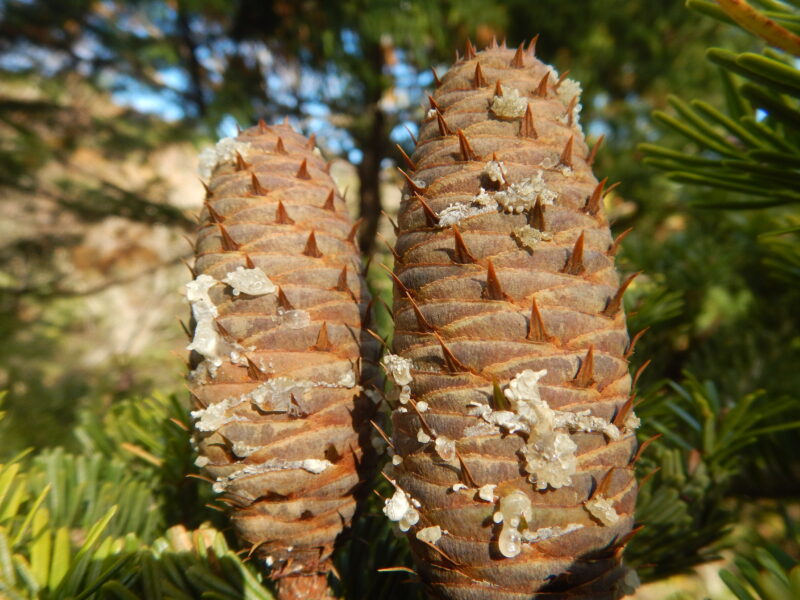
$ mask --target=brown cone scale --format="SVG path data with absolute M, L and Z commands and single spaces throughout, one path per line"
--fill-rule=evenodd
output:
M 462 59 L 442 79 L 431 100 L 432 110 L 422 124 L 406 186 L 398 220 L 393 353 L 411 361 L 410 400 L 393 411 L 393 442 L 399 458 L 388 473 L 420 518 L 407 532 L 421 577 L 434 597 L 456 600 L 615 599 L 627 593 L 630 579 L 621 563 L 621 547 L 632 528 L 636 486 L 631 462 L 636 446 L 633 420 L 605 430 L 629 399 L 631 383 L 625 354 L 628 342 L 624 313 L 612 304 L 621 284 L 613 259 L 613 242 L 603 210 L 587 205 L 598 184 L 587 161 L 589 152 L 575 115 L 574 82 L 562 81 L 529 52 L 494 47 Z M 567 467 L 568 483 L 551 485 L 525 462 L 524 446 L 538 443 L 536 426 L 527 420 L 528 431 L 511 431 L 483 420 L 480 411 L 513 411 L 504 396 L 517 376 L 526 371 L 546 372 L 538 382 L 538 393 L 550 411 L 562 416 L 596 417 L 593 426 L 553 428 L 564 442 L 574 444 L 575 468 Z M 501 500 L 519 491 L 528 498 L 532 510 L 517 526 L 529 536 L 514 556 L 500 550 Z M 525 197 L 505 208 L 499 201 L 515 191 Z M 611 507 L 604 519 L 591 509 L 600 501 Z M 498 98 L 511 99 L 520 97 L 507 111 Z M 540 188 L 535 194 L 522 184 L 527 181 Z M 432 224 L 432 211 L 441 221 Z
M 204 470 L 215 482 L 215 489 L 231 508 L 231 517 L 245 548 L 269 567 L 281 599 L 328 597 L 326 580 L 335 539 L 354 517 L 357 492 L 372 460 L 369 422 L 375 406 L 363 393 L 368 371 L 373 373 L 377 342 L 363 333 L 370 298 L 361 274 L 360 256 L 350 236 L 353 224 L 322 159 L 309 141 L 286 125 L 268 127 L 262 124 L 220 144 L 197 239 L 194 286 L 207 288 L 208 298 L 193 299 L 195 333 L 189 382 L 193 400 L 195 436 Z M 238 283 L 237 277 L 245 274 L 256 279 L 255 287 Z

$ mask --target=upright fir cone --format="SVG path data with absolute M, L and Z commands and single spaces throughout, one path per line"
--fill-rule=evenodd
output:
M 578 123 L 580 86 L 533 57 L 533 43 L 525 50 L 495 46 L 478 53 L 471 47 L 436 87 L 412 157 L 399 217 L 394 310 L 394 354 L 384 358 L 384 366 L 395 383 L 398 404 L 393 412 L 395 456 L 389 476 L 396 488 L 383 511 L 408 534 L 421 576 L 435 597 L 459 600 L 583 599 L 602 600 L 622 597 L 635 583 L 635 574 L 621 565 L 621 550 L 631 535 L 636 488 L 632 464 L 638 421 L 631 410 L 631 384 L 626 357 L 629 341 L 620 299 L 628 282 L 620 284 L 613 257 L 616 248 L 601 206 L 604 186 L 591 172 L 592 157 Z
M 189 381 L 193 400 L 194 435 L 199 451 L 198 463 L 215 480 L 214 489 L 231 508 L 231 516 L 240 538 L 271 570 L 282 600 L 327 598 L 327 575 L 335 540 L 354 515 L 357 490 L 372 459 L 369 422 L 375 406 L 363 395 L 362 355 L 376 361 L 377 343 L 362 332 L 369 312 L 369 294 L 360 273 L 360 259 L 354 240 L 356 229 L 315 145 L 286 125 L 267 127 L 263 122 L 201 155 L 201 170 L 211 177 L 196 246 L 195 279 L 186 286 L 195 324 Z

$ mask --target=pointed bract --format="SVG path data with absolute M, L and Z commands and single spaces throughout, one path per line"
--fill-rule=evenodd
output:
M 635 334 L 631 340 L 628 346 L 624 355 L 627 360 L 631 357 L 635 349 L 635 347 L 640 338 L 649 330 L 649 327 L 646 327 Z
M 548 94 L 548 88 L 550 73 L 551 72 L 547 71 L 540 81 L 537 87 L 534 92 L 534 96 L 545 98 Z
M 574 136 L 570 136 L 566 143 L 562 152 L 559 159 L 559 164 L 568 167 L 573 168 L 572 155 Z
M 520 136 L 534 139 L 538 138 L 538 133 L 535 127 L 531 104 L 529 103 L 526 110 L 520 125 Z
M 525 52 L 524 47 L 524 43 L 521 43 L 517 49 L 511 61 L 510 66 L 516 68 L 524 68 L 524 58 Z
M 445 121 L 443 115 L 437 110 L 436 115 L 439 132 L 441 136 L 451 135 L 452 132 Z
M 594 350 L 592 346 L 590 346 L 585 358 L 581 361 L 579 369 L 574 381 L 577 386 L 583 388 L 588 387 L 594 383 Z
M 420 332 L 434 332 L 434 329 L 429 323 L 424 316 L 419 307 L 413 299 L 409 296 L 407 296 L 406 299 L 410 303 L 415 314 L 416 319 L 418 327 Z
M 266 381 L 269 379 L 269 375 L 263 371 L 248 357 L 246 357 L 247 367 L 247 371 L 248 375 L 252 380 L 257 381 Z
M 622 299 L 625 292 L 629 286 L 633 281 L 641 272 L 637 272 L 628 276 L 622 283 L 613 297 L 609 301 L 603 312 L 604 316 L 612 317 L 619 312 L 622 304 Z
M 312 230 L 308 237 L 302 254 L 314 258 L 320 258 L 323 256 L 322 252 L 318 248 L 316 240 L 315 232 Z
M 484 296 L 486 299 L 493 300 L 508 301 L 510 299 L 503 289 L 492 261 L 488 261 L 486 283 L 486 287 Z
M 414 134 L 408 126 L 404 126 L 410 138 L 415 145 L 418 143 L 416 136 Z
M 385 268 L 392 279 L 394 283 L 398 288 L 401 291 L 402 295 L 410 297 L 412 296 L 410 291 L 400 279 L 390 270 L 384 265 L 380 265 Z
M 532 302 L 528 331 L 526 339 L 533 342 L 547 342 L 551 339 L 545 328 L 544 322 L 536 301 L 533 297 Z
M 585 266 L 583 262 L 584 244 L 584 232 L 581 232 L 580 236 L 578 237 L 566 263 L 562 271 L 565 273 L 572 275 L 581 275 L 585 270 Z
M 312 179 L 308 169 L 307 159 L 303 159 L 303 160 L 299 167 L 295 177 L 299 179 Z
M 544 208 L 540 200 L 537 199 L 532 210 L 528 218 L 528 222 L 531 227 L 541 232 L 547 231 L 546 226 Z
M 479 262 L 472 254 L 467 247 L 465 242 L 460 232 L 456 226 L 453 226 L 454 244 L 454 255 L 453 253 L 454 262 L 461 264 L 471 264 Z
M 398 168 L 398 170 L 404 178 L 409 189 L 414 193 L 419 194 L 424 191 L 424 188 L 419 186 L 406 172 Z
M 346 238 L 348 242 L 353 243 L 355 240 L 359 230 L 364 220 L 363 216 L 355 222 L 351 228 Z
M 247 169 L 252 165 L 246 162 L 240 153 L 237 151 L 235 154 L 235 171 L 242 171 Z
M 565 70 L 565 71 L 561 73 L 553 87 L 557 91 L 560 86 L 567 78 L 570 72 L 569 70 Z
M 575 95 L 570 101 L 565 111 L 565 116 L 567 121 L 567 125 L 571 127 L 574 123 L 575 108 L 579 100 L 579 96 Z
M 294 306 L 289 300 L 282 288 L 283 287 L 279 287 L 277 293 L 277 302 L 278 306 L 287 311 L 294 310 Z
M 601 134 L 590 150 L 586 157 L 586 161 L 587 165 L 591 166 L 595 163 L 597 153 L 603 142 L 605 138 L 605 134 Z
M 396 236 L 399 230 L 398 226 L 394 219 L 384 210 L 383 211 L 382 209 L 381 214 L 389 223 L 392 227 L 394 235 Z
M 278 224 L 287 225 L 291 225 L 296 222 L 292 219 L 291 219 L 282 201 L 279 200 L 276 210 L 275 222 Z
M 333 347 L 329 339 L 328 327 L 327 322 L 323 322 L 321 326 L 315 343 L 312 349 L 319 351 L 330 351 Z
M 402 157 L 405 163 L 411 171 L 417 170 L 415 164 L 398 143 L 396 146 Z
M 335 192 L 332 188 L 328 194 L 324 203 L 322 207 L 323 209 L 331 212 L 335 212 L 335 207 L 334 200 L 335 196 Z
M 438 217 L 434 211 L 430 207 L 424 199 L 423 197 L 416 193 L 414 196 L 420 204 L 420 205 L 425 216 L 426 224 L 430 227 L 434 227 L 438 225 Z
M 402 264 L 403 262 L 401 257 L 395 249 L 393 245 L 379 232 L 377 232 L 376 236 L 385 246 L 392 256 L 396 264 Z
M 265 196 L 270 192 L 266 188 L 261 185 L 255 173 L 251 173 L 251 194 L 258 196 Z
M 348 269 L 347 265 L 344 265 L 340 274 L 337 281 L 336 290 L 344 292 L 349 292 L 350 290 L 348 283 Z
M 470 60 L 475 58 L 476 52 L 474 47 L 471 42 L 468 38 L 466 42 L 465 54 L 464 56 L 465 60 Z
M 626 419 L 630 412 L 633 407 L 635 395 L 631 395 L 625 403 L 619 410 L 612 421 L 613 424 L 619 428 L 623 427 Z
M 619 248 L 621 243 L 633 229 L 632 227 L 627 229 L 621 233 L 616 237 L 606 253 L 607 255 L 611 257 L 615 256 Z
M 462 160 L 465 161 L 480 160 L 480 157 L 477 156 L 473 150 L 462 129 L 458 129 L 457 133 L 459 140 L 459 146 Z
M 181 259 L 182 264 L 184 264 L 189 271 L 193 279 L 197 277 L 197 273 L 193 266 L 188 263 L 185 259 Z
M 433 75 L 435 87 L 437 88 L 441 86 L 441 82 L 437 74 L 436 70 L 432 67 L 431 66 L 431 71 Z
M 532 56 L 532 57 L 535 56 L 536 45 L 540 34 L 536 34 L 531 40 L 528 45 L 526 49 L 526 52 Z
M 463 372 L 468 372 L 469 370 L 466 366 L 462 364 L 448 347 L 437 333 L 432 334 L 439 343 L 447 370 L 452 373 Z
M 210 220 L 215 223 L 220 223 L 224 222 L 224 217 L 215 210 L 210 203 L 206 201 L 203 205 L 208 213 Z
M 476 89 L 487 86 L 487 82 L 483 74 L 480 63 L 477 63 L 475 69 L 473 80 L 473 88 Z
M 584 210 L 587 214 L 593 215 L 598 213 L 603 195 L 603 189 L 608 179 L 607 177 L 601 180 L 596 186 L 587 200 Z
M 221 242 L 223 250 L 228 251 L 239 251 L 240 245 L 232 238 L 227 230 L 221 223 L 217 223 L 218 228 L 221 238 Z

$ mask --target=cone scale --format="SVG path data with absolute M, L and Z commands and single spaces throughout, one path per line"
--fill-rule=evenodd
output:
M 360 261 L 354 241 L 354 226 L 314 144 L 285 125 L 268 127 L 263 124 L 221 141 L 201 157 L 201 169 L 211 176 L 196 245 L 195 280 L 186 286 L 194 323 L 189 383 L 194 406 L 194 437 L 199 453 L 198 463 L 214 481 L 214 489 L 230 507 L 233 524 L 246 549 L 269 568 L 282 600 L 327 597 L 326 579 L 336 538 L 351 521 L 357 504 L 354 493 L 363 481 L 371 453 L 369 421 L 375 406 L 364 395 L 366 357 L 373 356 L 378 344 L 363 333 L 370 297 L 360 274 Z
M 383 511 L 407 533 L 420 575 L 433 597 L 456 600 L 609 599 L 624 596 L 635 578 L 620 564 L 621 549 L 632 529 L 636 487 L 632 466 L 637 420 L 630 410 L 631 381 L 625 356 L 629 341 L 620 301 L 622 292 L 612 256 L 615 248 L 602 207 L 602 190 L 587 161 L 590 155 L 578 122 L 580 87 L 536 59 L 530 51 L 494 47 L 475 54 L 472 48 L 442 79 L 430 101 L 431 108 L 421 127 L 398 217 L 399 232 L 396 247 L 393 355 L 384 358 L 385 369 L 394 382 L 393 439 L 396 455 L 387 473 L 396 488 Z

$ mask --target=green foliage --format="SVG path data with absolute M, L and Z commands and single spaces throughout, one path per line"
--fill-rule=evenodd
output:
M 130 465 L 122 461 L 91 454 L 77 455 L 65 453 L 61 447 L 35 455 L 30 461 L 27 475 L 28 485 L 33 495 L 38 495 L 47 490 L 45 506 L 54 522 L 69 529 L 86 530 L 124 502 L 127 508 L 108 522 L 105 533 L 117 537 L 132 534 L 141 539 L 151 539 L 163 526 L 150 483 L 135 479 L 130 472 Z
M 197 486 L 186 475 L 197 471 L 193 464 L 195 456 L 188 439 L 187 408 L 176 396 L 157 395 L 147 398 L 131 399 L 114 404 L 102 418 L 89 411 L 82 413 L 83 422 L 74 432 L 84 454 L 91 456 L 101 455 L 118 463 L 124 463 L 133 478 L 155 492 L 164 523 L 170 525 L 179 523 L 193 528 L 214 515 L 203 508 L 212 498 L 207 486 Z
M 797 287 L 800 282 L 800 243 L 797 242 L 800 235 L 800 216 L 788 215 L 774 222 L 779 228 L 773 231 L 762 234 L 759 238 L 759 242 L 764 254 L 763 263 L 773 277 L 788 286 Z
M 800 424 L 797 393 L 798 375 L 792 369 L 798 355 L 797 266 L 800 249 L 796 238 L 797 168 L 800 164 L 798 129 L 798 72 L 794 56 L 773 50 L 735 52 L 712 47 L 706 55 L 721 73 L 723 110 L 709 100 L 685 101 L 674 95 L 668 99 L 673 112 L 655 111 L 654 120 L 667 127 L 673 147 L 642 143 L 646 163 L 663 170 L 676 183 L 705 186 L 700 194 L 682 186 L 683 204 L 689 208 L 661 259 L 676 261 L 678 267 L 656 263 L 656 257 L 645 257 L 669 291 L 679 290 L 688 314 L 695 315 L 693 324 L 673 317 L 672 324 L 683 322 L 678 346 L 661 353 L 677 367 L 702 375 L 703 381 L 687 373 L 683 383 L 653 384 L 640 406 L 644 435 L 661 434 L 638 465 L 653 476 L 642 486 L 637 513 L 646 527 L 632 542 L 627 554 L 646 579 L 657 578 L 713 558 L 722 547 L 731 546 L 742 533 L 731 534 L 749 500 L 794 494 L 800 484 L 796 427 Z M 739 576 L 723 570 L 722 579 L 740 600 L 795 597 L 791 580 L 796 562 L 777 546 L 762 546 L 752 553 L 736 545 Z M 754 1 L 762 11 L 748 11 L 742 4 L 691 0 L 686 4 L 721 21 L 767 37 L 770 44 L 791 48 L 791 33 L 764 29 L 764 16 L 796 32 L 798 14 L 795 2 Z M 710 209 L 769 209 L 759 212 L 706 213 Z M 668 341 L 656 324 L 656 342 Z
M 774 424 L 775 418 L 786 415 L 792 407 L 793 400 L 769 398 L 762 390 L 733 401 L 722 398 L 712 381 L 702 382 L 687 373 L 683 383 L 668 382 L 645 393 L 636 410 L 644 425 L 641 432 L 644 439 L 655 434 L 661 438 L 646 449 L 637 467 L 643 481 L 637 505 L 637 520 L 645 524 L 645 528 L 634 538 L 626 552 L 628 562 L 637 567 L 645 581 L 668 576 L 716 557 L 719 550 L 731 541 L 727 537 L 738 518 L 740 506 L 736 504 L 737 481 L 746 480 L 757 468 L 756 455 L 747 449 L 775 431 L 800 429 L 800 421 Z
M 754 561 L 742 558 L 735 559 L 735 564 L 741 575 L 738 577 L 728 570 L 723 568 L 720 575 L 727 586 L 739 600 L 781 600 L 800 597 L 800 564 L 794 559 L 778 548 L 767 549 L 759 548 L 755 551 L 756 557 Z
M 59 448 L 30 456 L 28 452 L 0 466 L 0 596 L 11 599 L 45 600 L 99 598 L 191 599 L 200 597 L 221 600 L 273 600 L 253 566 L 245 563 L 230 547 L 222 532 L 205 523 L 192 531 L 179 524 L 165 530 L 165 519 L 175 510 L 163 501 L 175 499 L 154 484 L 158 468 L 171 461 L 170 454 L 151 455 L 139 450 L 146 441 L 160 454 L 171 447 L 158 434 L 176 425 L 163 418 L 179 406 L 175 401 L 161 398 L 121 406 L 108 421 L 108 430 L 99 432 L 90 421 L 83 428 L 84 454 L 68 454 Z M 139 414 L 132 429 L 126 430 L 118 419 L 131 414 L 134 408 Z M 167 440 L 176 441 L 181 436 L 184 446 L 189 447 L 185 430 L 182 435 L 167 434 Z M 194 519 L 203 512 L 192 506 Z M 118 449 L 127 444 L 129 451 Z
M 265 586 L 262 578 L 251 563 L 247 564 L 231 549 L 222 533 L 205 525 L 191 532 L 180 526 L 171 528 L 148 548 L 137 554 L 138 565 L 132 581 L 117 580 L 103 585 L 104 597 L 125 600 L 140 598 L 159 600 L 163 598 L 185 599 L 202 598 L 217 600 L 274 600 L 274 596 Z
M 734 560 L 735 570 L 723 569 L 720 573 L 721 578 L 738 600 L 782 600 L 786 598 L 794 598 L 800 596 L 800 562 L 795 554 L 786 551 L 787 539 L 794 547 L 795 552 L 800 541 L 800 529 L 796 520 L 791 517 L 785 507 L 779 505 L 776 511 L 780 516 L 786 540 L 781 543 L 766 539 L 759 535 L 750 535 L 746 537 L 746 543 L 740 544 L 739 553 Z
M 713 187 L 743 193 L 745 197 L 721 201 L 699 201 L 699 205 L 708 208 L 765 208 L 800 203 L 800 195 L 797 191 L 800 177 L 796 170 L 800 164 L 800 138 L 797 133 L 800 122 L 800 73 L 791 56 L 768 48 L 760 54 L 749 52 L 738 53 L 719 48 L 710 48 L 707 53 L 708 60 L 719 66 L 724 86 L 726 105 L 724 112 L 704 100 L 693 100 L 688 103 L 673 95 L 669 100 L 677 116 L 660 111 L 654 112 L 654 118 L 692 142 L 699 152 L 677 151 L 650 144 L 640 146 L 647 156 L 646 163 L 667 171 L 672 181 Z M 794 22 L 799 14 L 796 8 L 776 2 L 771 18 Z M 710 3 L 691 2 L 688 4 L 707 8 Z M 727 17 L 712 10 L 708 12 L 729 22 Z
M 88 598 L 126 565 L 139 544 L 134 533 L 121 538 L 112 537 L 107 530 L 118 511 L 118 506 L 108 506 L 109 494 L 96 498 L 78 470 L 58 474 L 62 480 L 52 485 L 48 484 L 38 493 L 32 492 L 47 474 L 45 470 L 53 461 L 44 461 L 29 471 L 22 469 L 23 464 L 21 459 L 0 466 L 0 592 L 15 600 L 19 598 Z M 75 506 L 91 511 L 91 520 L 71 510 Z M 60 466 L 75 466 L 79 461 L 61 461 Z M 66 492 L 70 495 L 66 498 L 60 497 Z

